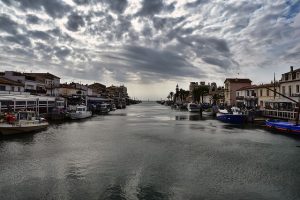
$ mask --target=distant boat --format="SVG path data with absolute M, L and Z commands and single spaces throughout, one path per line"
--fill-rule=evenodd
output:
M 100 113 L 105 114 L 109 113 L 110 111 L 110 105 L 106 103 L 104 103 L 100 105 Z
M 188 103 L 187 108 L 189 112 L 200 112 L 200 106 L 198 104 L 192 103 Z
M 245 115 L 241 113 L 239 108 L 235 107 L 232 107 L 231 110 L 232 113 L 230 113 L 226 110 L 220 110 L 217 114 L 217 119 L 223 122 L 228 123 L 237 124 L 241 124 L 245 123 L 246 119 L 246 115 Z
M 87 118 L 92 116 L 92 112 L 91 111 L 87 111 L 87 106 L 81 105 L 82 106 L 78 106 L 77 105 L 76 110 L 75 112 L 71 112 L 70 114 L 70 118 L 74 120 L 77 119 L 82 119 Z
M 266 126 L 269 128 L 273 128 L 280 131 L 288 132 L 298 134 L 300 134 L 300 125 L 295 125 L 294 123 L 288 122 L 277 120 L 266 120 Z
M 38 131 L 45 129 L 48 127 L 49 123 L 43 118 L 36 117 L 35 112 L 31 111 L 21 111 L 16 114 L 17 115 L 9 114 L 6 118 L 6 122 L 0 124 L 0 130 L 1 134 L 6 135 L 17 134 Z

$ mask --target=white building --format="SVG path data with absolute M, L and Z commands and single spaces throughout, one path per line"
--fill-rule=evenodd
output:
M 4 77 L 0 77 L 0 92 L 3 93 L 20 93 L 24 92 L 24 85 L 22 83 L 11 80 L 8 79 Z
M 299 100 L 300 94 L 300 68 L 295 70 L 294 71 L 293 66 L 291 66 L 289 72 L 282 74 L 281 80 L 279 81 L 280 85 L 280 92 L 285 95 L 297 101 Z
M 36 91 L 37 87 L 37 83 L 35 77 L 23 74 L 23 73 L 12 71 L 5 71 L 3 77 L 10 80 L 24 84 L 24 90 L 29 92 Z

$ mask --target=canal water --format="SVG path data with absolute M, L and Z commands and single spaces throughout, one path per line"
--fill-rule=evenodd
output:
M 0 199 L 94 199 L 98 200 L 107 199 L 159 199 L 176 199 L 180 200 L 191 199 L 268 199 L 277 200 L 300 199 L 300 138 L 270 132 L 259 126 L 251 126 L 243 127 L 227 125 L 210 118 L 202 118 L 198 115 L 172 110 L 168 107 L 149 102 L 130 106 L 123 110 L 118 110 L 105 116 L 97 116 L 87 120 L 51 125 L 46 131 L 22 136 L 0 138 Z

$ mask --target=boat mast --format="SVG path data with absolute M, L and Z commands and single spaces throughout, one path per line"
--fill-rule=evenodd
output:
M 267 87 L 263 87 L 266 88 L 268 90 L 272 91 L 274 94 L 274 100 L 275 98 L 275 94 L 277 94 L 297 104 L 295 105 L 299 108 L 297 108 L 296 123 L 296 127 L 299 123 L 299 119 L 300 109 L 299 110 L 300 106 L 300 99 L 297 101 L 283 94 L 280 94 L 282 93 L 276 91 L 275 82 L 275 72 L 274 75 L 274 90 Z

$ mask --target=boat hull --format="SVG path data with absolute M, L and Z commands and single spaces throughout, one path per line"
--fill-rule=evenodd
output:
M 205 116 L 213 116 L 215 114 L 212 112 L 203 111 L 202 114 Z
M 237 124 L 241 124 L 245 123 L 246 119 L 246 116 L 245 115 L 235 114 L 219 114 L 218 112 L 217 117 L 217 119 L 221 121 L 226 123 Z
M 266 124 L 265 124 L 268 128 L 272 128 L 279 131 L 287 132 L 296 134 L 300 134 L 300 125 L 296 125 L 289 122 L 280 121 L 274 120 L 266 120 Z
M 35 124 L 28 126 L 20 126 L 12 125 L 0 126 L 0 133 L 3 135 L 9 135 L 16 134 L 27 133 L 39 131 L 44 130 L 50 125 L 47 123 L 42 123 L 40 124 Z
M 83 119 L 88 118 L 92 116 L 92 113 L 91 112 L 87 112 L 85 113 L 72 113 L 70 114 L 70 118 L 73 120 L 79 119 Z

